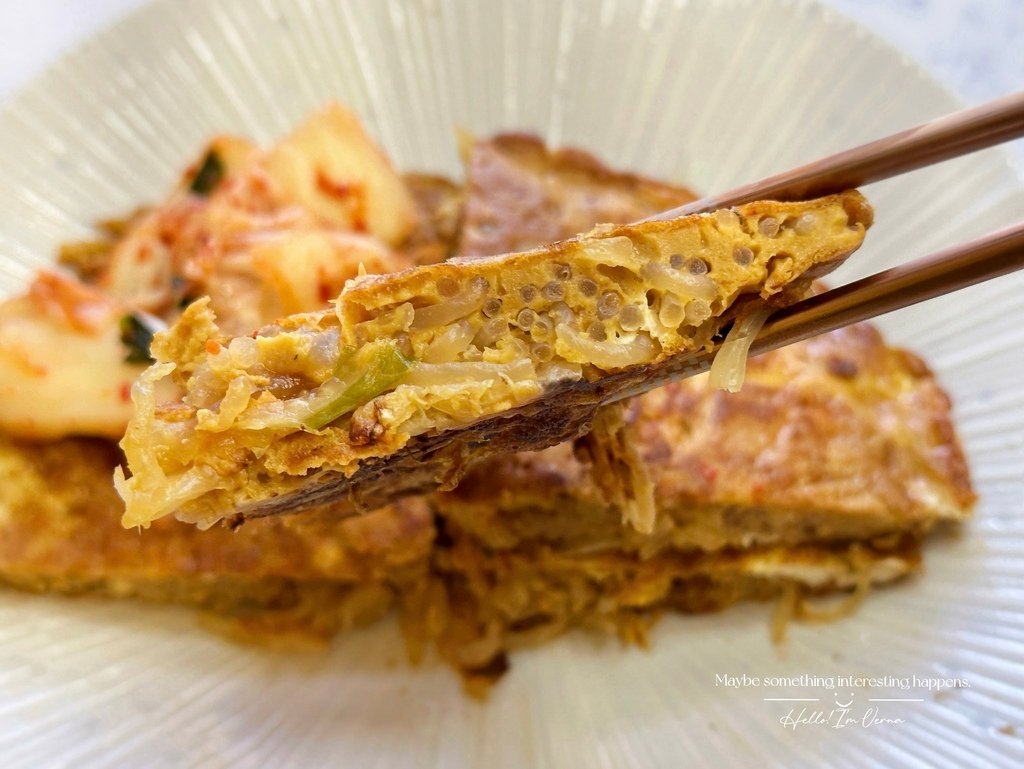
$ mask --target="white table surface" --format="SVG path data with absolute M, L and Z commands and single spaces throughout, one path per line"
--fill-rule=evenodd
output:
M 852 17 L 896 45 L 959 94 L 966 103 L 973 104 L 1024 88 L 1024 0 L 823 0 L 827 4 Z M 60 53 L 130 11 L 145 4 L 148 0 L 0 0 L 0 102 L 7 98 Z M 1024 171 L 1024 140 L 1009 145 L 1019 170 Z

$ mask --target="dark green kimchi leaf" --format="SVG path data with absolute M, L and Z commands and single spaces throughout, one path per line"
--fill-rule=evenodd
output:
M 207 196 L 213 191 L 223 178 L 225 169 L 223 163 L 215 151 L 210 150 L 206 155 L 194 177 L 190 186 L 190 191 L 194 194 L 201 196 Z
M 153 363 L 154 361 L 150 353 L 150 346 L 152 342 L 154 331 L 145 321 L 135 314 L 129 314 L 122 317 L 120 321 L 120 340 L 126 347 L 128 351 L 125 361 L 129 363 Z

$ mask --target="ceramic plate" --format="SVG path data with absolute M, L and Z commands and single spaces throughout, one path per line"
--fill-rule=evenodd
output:
M 647 653 L 578 634 L 514 657 L 512 670 L 485 706 L 464 698 L 454 674 L 435 662 L 413 671 L 404 665 L 397 629 L 388 622 L 342 638 L 326 656 L 296 657 L 233 646 L 196 628 L 193 612 L 123 603 L 0 594 L 0 754 L 4 767 L 72 766 L 645 767 L 706 766 L 1021 766 L 1024 717 L 1024 276 L 1001 279 L 882 319 L 888 337 L 925 355 L 951 393 L 982 501 L 963 536 L 929 546 L 923 576 L 873 596 L 854 617 L 830 625 L 796 627 L 781 652 L 769 642 L 766 606 L 741 607 L 715 616 L 670 618 L 659 624 Z M 91 221 L 159 198 L 209 134 L 231 130 L 269 141 L 327 99 L 354 106 L 400 167 L 458 174 L 454 126 L 482 134 L 502 129 L 532 129 L 552 143 L 584 146 L 615 165 L 717 191 L 942 114 L 959 106 L 946 90 L 865 30 L 811 2 L 620 0 L 200 0 L 155 2 L 58 61 L 0 110 L 0 290 L 15 292 L 62 240 L 86 235 Z M 837 279 L 867 274 L 1011 222 L 1024 211 L 1023 188 L 1000 151 L 988 151 L 867 189 L 879 213 L 869 242 Z M 782 723 L 794 708 L 843 705 L 848 699 L 857 722 L 845 726 Z M 841 681 L 842 676 L 878 678 L 871 687 Z

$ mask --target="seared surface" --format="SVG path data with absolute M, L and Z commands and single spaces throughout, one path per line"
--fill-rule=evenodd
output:
M 411 173 L 402 177 L 414 201 L 417 213 L 417 224 L 400 249 L 413 264 L 420 265 L 437 263 L 451 257 L 455 252 L 461 224 L 464 194 L 462 187 L 443 177 Z
M 873 537 L 901 531 L 923 532 L 939 521 L 964 520 L 974 500 L 964 456 L 952 425 L 949 400 L 923 362 L 911 353 L 886 346 L 875 328 L 859 325 L 751 359 L 743 391 L 733 394 L 711 389 L 704 376 L 669 385 L 637 399 L 634 416 L 642 454 L 652 478 L 661 518 L 655 540 L 677 548 L 717 549 L 722 547 Z M 569 547 L 600 543 L 651 549 L 655 542 L 621 526 L 621 512 L 610 505 L 568 444 L 541 452 L 492 459 L 474 466 L 455 490 L 434 497 L 439 511 L 492 547 L 511 548 L 524 541 L 542 541 Z
M 666 184 L 632 174 L 613 171 L 589 154 L 577 149 L 548 150 L 536 136 L 519 133 L 505 133 L 484 141 L 473 142 L 467 153 L 467 184 L 464 223 L 459 244 L 459 254 L 468 256 L 500 254 L 524 250 L 587 231 L 599 223 L 630 223 L 694 200 L 697 196 L 687 188 Z
M 157 404 L 152 396 L 136 397 L 136 410 L 123 442 L 132 477 L 118 486 L 127 503 L 126 525 L 141 524 L 170 513 L 205 526 L 229 515 L 262 516 L 355 497 L 373 508 L 407 493 L 429 491 L 456 478 L 464 462 L 495 452 L 545 448 L 583 432 L 596 407 L 625 394 L 652 388 L 664 372 L 676 369 L 735 318 L 761 301 L 783 306 L 802 296 L 813 279 L 834 269 L 859 247 L 872 220 L 872 209 L 857 191 L 850 192 L 797 203 L 757 202 L 708 215 L 604 229 L 531 251 L 495 257 L 465 258 L 388 275 L 369 275 L 348 284 L 331 311 L 289 316 L 249 337 L 230 339 L 220 332 L 206 302 L 197 301 L 152 345 L 157 362 L 141 379 L 148 384 L 169 376 L 186 395 L 178 401 Z M 336 349 L 338 337 L 359 354 L 385 343 L 401 349 L 414 364 L 382 393 L 374 392 L 314 430 L 303 426 L 322 387 L 338 382 L 334 361 L 295 389 L 292 376 L 276 391 L 274 382 L 311 357 L 310 348 L 323 340 Z M 251 413 L 296 406 L 301 416 L 258 427 L 241 426 Z M 430 357 L 439 339 L 462 335 L 465 344 L 439 359 Z M 419 466 L 425 461 L 445 463 L 442 473 L 424 481 Z M 227 397 L 233 386 L 244 400 Z
M 120 527 L 123 504 L 110 485 L 110 474 L 121 458 L 115 446 L 102 440 L 76 439 L 38 445 L 0 437 L 0 580 L 22 589 L 76 593 L 87 592 L 165 602 L 193 604 L 227 614 L 252 616 L 267 611 L 301 621 L 332 625 L 350 601 L 368 615 L 382 612 L 391 602 L 397 586 L 423 577 L 434 534 L 431 515 L 421 500 L 410 500 L 359 518 L 337 520 L 326 511 L 298 519 L 256 521 L 235 532 L 225 527 L 203 532 L 168 518 L 141 532 Z

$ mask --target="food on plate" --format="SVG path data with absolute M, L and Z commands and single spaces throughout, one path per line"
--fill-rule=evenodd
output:
M 124 455 L 109 439 L 121 439 L 129 417 L 131 385 L 150 362 L 151 337 L 199 296 L 208 297 L 226 328 L 245 333 L 286 313 L 320 309 L 353 277 L 368 270 L 394 271 L 412 264 L 410 243 L 425 242 L 445 218 L 419 202 L 416 183 L 407 185 L 346 109 L 329 105 L 268 151 L 236 137 L 213 138 L 164 202 L 100 224 L 96 240 L 63 246 L 57 269 L 39 273 L 25 294 L 0 305 L 0 582 L 30 590 L 91 593 L 197 605 L 218 616 L 220 629 L 247 637 L 312 632 L 323 637 L 359 619 L 379 615 L 392 602 L 399 583 L 415 578 L 427 565 L 434 525 L 423 501 L 409 500 L 346 524 L 325 511 L 298 522 L 268 522 L 240 531 L 201 532 L 169 520 L 140 535 L 119 526 L 124 508 L 109 479 Z M 173 387 L 159 397 L 176 397 Z
M 468 256 L 511 253 L 558 241 L 589 230 L 597 224 L 635 222 L 694 200 L 697 196 L 687 188 L 667 184 L 633 174 L 611 170 L 590 154 L 573 148 L 549 151 L 537 137 L 526 134 L 505 133 L 484 141 L 471 141 L 464 151 L 467 176 L 463 224 L 458 242 L 458 253 Z
M 267 152 L 236 137 L 215 137 L 162 204 L 138 211 L 125 220 L 105 223 L 103 239 L 65 247 L 61 261 L 70 272 L 41 274 L 27 293 L 0 306 L 0 430 L 26 438 L 55 438 L 67 435 L 123 436 L 130 412 L 130 384 L 149 360 L 148 338 L 166 322 L 173 322 L 194 299 L 207 296 L 223 330 L 244 335 L 282 315 L 320 309 L 361 271 L 391 272 L 413 263 L 401 248 L 421 223 L 415 201 L 401 178 L 347 110 L 333 105 L 317 113 Z M 74 382 L 83 397 L 67 399 L 68 383 Z M 145 335 L 145 350 L 133 342 Z
M 926 367 L 912 354 L 886 346 L 876 330 L 863 324 L 751 359 L 745 388 L 735 395 L 712 387 L 706 375 L 669 385 L 633 400 L 629 417 L 643 467 L 652 484 L 656 515 L 651 535 L 623 525 L 624 507 L 611 502 L 587 462 L 589 455 L 564 444 L 536 453 L 490 458 L 473 467 L 455 490 L 435 495 L 433 503 L 445 534 L 434 550 L 434 569 L 444 575 L 450 624 L 438 632 L 443 653 L 475 680 L 511 648 L 578 626 L 603 627 L 637 642 L 662 610 L 708 611 L 745 599 L 782 596 L 802 608 L 807 597 L 855 587 L 858 601 L 870 585 L 888 582 L 918 571 L 921 539 L 937 525 L 965 521 L 974 503 L 964 457 L 954 436 L 947 399 Z
M 406 173 L 403 179 L 412 197 L 417 212 L 416 225 L 402 244 L 402 253 L 413 263 L 419 265 L 441 262 L 455 254 L 460 233 L 464 194 L 461 186 L 446 178 L 428 174 Z
M 856 192 L 801 204 L 760 204 L 673 224 L 599 229 L 584 238 L 506 260 L 474 258 L 541 247 L 609 222 L 627 223 L 694 198 L 689 190 L 609 169 L 579 150 L 551 151 L 531 136 L 501 135 L 465 145 L 466 183 L 395 171 L 347 111 L 330 106 L 270 150 L 227 136 L 212 140 L 164 203 L 103 224 L 97 240 L 63 248 L 60 268 L 40 274 L 26 293 L 0 307 L 0 582 L 26 590 L 95 594 L 198 606 L 213 629 L 259 643 L 321 640 L 396 606 L 413 658 L 434 647 L 463 674 L 471 692 L 482 693 L 508 666 L 508 652 L 576 627 L 614 633 L 627 642 L 644 643 L 649 626 L 666 611 L 711 612 L 741 600 L 778 599 L 772 634 L 780 638 L 787 620 L 828 620 L 851 612 L 871 588 L 917 573 L 928 533 L 968 518 L 974 497 L 946 395 L 920 358 L 889 346 L 865 323 L 751 359 L 740 392 L 723 392 L 706 374 L 600 408 L 579 395 L 588 382 L 634 364 L 604 357 L 602 343 L 648 337 L 652 346 L 638 368 L 756 318 L 753 310 L 794 300 L 860 242 L 871 213 Z M 424 439 L 423 425 L 456 426 L 536 396 L 543 382 L 576 376 L 572 419 L 555 419 L 567 406 L 531 413 L 522 436 L 486 447 L 487 419 L 461 443 L 420 465 L 401 465 L 413 488 L 443 478 L 458 486 L 355 515 L 345 502 L 206 530 L 155 514 L 147 528 L 124 530 L 125 507 L 109 478 L 125 457 L 114 443 L 130 418 L 129 391 L 139 376 L 165 440 L 148 469 L 168 474 L 202 449 L 221 485 L 212 494 L 197 486 L 185 516 L 209 523 L 243 496 L 306 477 L 302 463 L 347 462 Z M 145 371 L 154 356 L 180 367 L 154 387 Z M 538 452 L 487 454 L 537 442 L 575 439 Z M 229 449 L 249 429 L 262 454 Z M 128 438 L 129 455 L 147 448 L 143 430 Z M 386 410 L 405 417 L 397 432 L 385 432 Z M 259 468 L 297 472 L 259 477 Z M 657 281 L 650 306 L 644 281 Z M 623 298 L 609 312 L 611 291 Z
M 29 591 L 100 595 L 197 606 L 219 619 L 216 627 L 242 640 L 275 641 L 283 636 L 300 641 L 321 641 L 342 629 L 383 616 L 401 590 L 425 577 L 434 533 L 431 513 L 423 500 L 409 499 L 367 515 L 341 520 L 324 511 L 297 519 L 255 521 L 236 532 L 226 528 L 205 532 L 168 518 L 142 533 L 125 531 L 118 522 L 124 507 L 108 479 L 121 456 L 115 445 L 107 441 L 83 438 L 37 443 L 0 437 L 0 582 Z
M 611 543 L 649 552 L 662 546 L 704 550 L 886 537 L 895 533 L 923 534 L 937 521 L 961 521 L 973 501 L 966 461 L 955 437 L 948 399 L 925 364 L 914 354 L 887 346 L 876 329 L 863 323 L 750 359 L 744 388 L 737 394 L 711 388 L 706 375 L 667 385 L 631 401 L 628 416 L 632 438 L 656 493 L 659 515 L 649 536 L 623 525 L 606 492 L 588 470 L 590 457 L 566 443 L 543 451 L 488 459 L 472 466 L 456 489 L 436 495 L 435 504 L 448 520 L 493 549 L 535 539 L 554 546 L 603 547 Z
M 140 378 L 133 395 L 137 407 L 123 443 L 132 477 L 116 480 L 127 506 L 125 526 L 144 525 L 168 513 L 206 527 L 225 517 L 261 515 L 351 497 L 368 509 L 405 494 L 456 483 L 461 466 L 489 452 L 547 447 L 583 432 L 596 405 L 707 345 L 730 319 L 742 327 L 746 316 L 763 318 L 764 301 L 783 303 L 803 295 L 811 280 L 836 266 L 859 246 L 871 221 L 871 209 L 857 192 L 797 203 L 763 202 L 677 220 L 607 228 L 549 246 L 508 256 L 457 259 L 388 276 L 365 276 L 348 283 L 331 310 L 282 318 L 251 335 L 232 338 L 219 328 L 209 301 L 197 300 L 151 347 L 157 363 Z M 153 388 L 168 378 L 185 393 L 179 401 L 159 402 Z
M 586 629 L 614 635 L 625 644 L 647 646 L 649 628 L 666 612 L 699 613 L 719 611 L 741 601 L 779 599 L 779 609 L 772 628 L 773 639 L 783 641 L 789 620 L 828 621 L 850 614 L 873 586 L 891 583 L 914 573 L 920 568 L 919 543 L 901 539 L 883 547 L 860 543 L 832 546 L 768 547 L 718 553 L 668 553 L 646 558 L 615 551 L 571 553 L 545 547 L 525 547 L 495 552 L 473 539 L 457 538 L 451 546 L 437 550 L 433 567 L 445 589 L 433 593 L 434 602 L 421 604 L 446 621 L 435 625 L 428 639 L 437 645 L 443 658 L 460 671 L 470 694 L 481 695 L 509 668 L 508 653 L 552 639 L 569 629 Z M 815 598 L 837 592 L 850 593 L 835 604 L 816 606 Z M 416 628 L 426 624 L 414 615 L 405 624 Z
M 966 520 L 974 502 L 967 466 L 951 418 L 951 403 L 925 364 L 914 354 L 888 346 L 870 324 L 860 324 L 753 358 L 742 390 L 732 394 L 713 387 L 707 374 L 674 383 L 631 400 L 622 415 L 621 440 L 591 445 L 592 435 L 538 452 L 488 458 L 471 467 L 457 488 L 432 496 L 439 533 L 434 548 L 432 582 L 418 584 L 417 601 L 404 603 L 405 625 L 414 644 L 436 643 L 445 658 L 462 671 L 470 690 L 481 694 L 508 666 L 508 652 L 579 626 L 616 634 L 626 643 L 646 643 L 648 629 L 665 611 L 712 612 L 742 600 L 778 599 L 772 635 L 781 637 L 787 620 L 830 620 L 851 612 L 872 587 L 901 579 L 920 570 L 922 541 L 931 530 Z M 633 501 L 609 494 L 608 479 L 616 464 L 650 485 L 655 517 L 649 535 L 637 530 Z M 518 215 L 495 175 L 476 180 L 470 173 L 464 229 L 475 226 L 470 210 L 487 211 L 500 199 L 513 219 Z M 519 182 L 550 186 L 558 180 L 557 162 L 539 169 Z M 482 140 L 472 150 L 482 155 L 501 151 L 502 145 Z M 847 593 L 838 603 L 822 606 L 814 600 L 829 593 Z M 496 240 L 493 247 L 503 251 L 510 243 Z M 473 207 L 474 196 L 488 200 Z
M 143 322 L 112 296 L 58 272 L 42 272 L 35 278 L 25 294 L 0 303 L 0 429 L 9 434 L 41 439 L 57 438 L 70 434 L 102 436 L 117 440 L 122 436 L 132 412 L 130 388 L 148 364 L 148 331 Z M 122 342 L 123 336 L 132 343 L 129 347 Z

